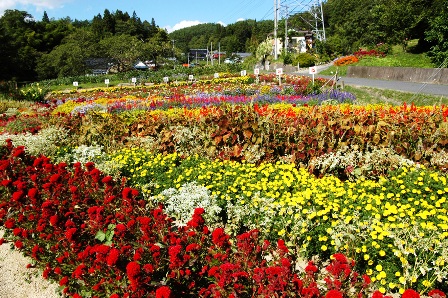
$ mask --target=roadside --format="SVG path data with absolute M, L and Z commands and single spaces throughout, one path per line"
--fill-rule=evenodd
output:
M 21 252 L 10 247 L 11 243 L 5 243 L 0 246 L 0 298 L 57 298 L 62 296 L 57 294 L 58 285 L 42 278 L 42 271 L 34 268 L 26 268 L 27 264 L 29 264 L 31 260 L 23 255 Z M 4 232 L 0 230 L 0 239 Z
M 428 94 L 435 95 L 448 96 L 448 85 L 435 84 L 423 83 L 400 81 L 396 81 L 373 79 L 360 78 L 346 77 L 338 77 L 338 85 L 344 86 L 346 85 L 358 87 L 371 87 L 380 89 L 384 89 L 400 91 L 411 93 L 420 94 Z M 331 64 L 327 64 L 316 66 L 316 73 L 315 78 L 324 78 L 329 80 L 333 78 L 334 80 L 334 77 L 326 75 L 320 75 L 319 72 L 333 65 Z M 309 74 L 309 68 L 303 68 L 293 73 L 302 75 L 313 76 Z

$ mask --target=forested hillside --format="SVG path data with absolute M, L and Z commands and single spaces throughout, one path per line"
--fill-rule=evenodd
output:
M 245 20 L 224 26 L 220 24 L 202 24 L 169 33 L 157 25 L 154 19 L 149 21 L 140 19 L 135 12 L 131 15 L 119 10 L 112 12 L 106 9 L 89 20 L 55 19 L 51 18 L 45 13 L 41 21 L 24 11 L 7 10 L 0 19 L 0 80 L 31 81 L 66 76 L 81 75 L 92 73 L 92 68 L 114 65 L 114 71 L 128 71 L 137 60 L 151 60 L 155 63 L 162 64 L 175 56 L 180 63 L 184 62 L 189 49 L 206 48 L 213 44 L 213 49 L 220 49 L 225 52 L 246 52 L 255 53 L 260 45 L 274 30 L 274 20 Z M 324 42 L 316 41 L 313 50 L 313 54 L 330 57 L 352 53 L 362 47 L 373 47 L 379 44 L 402 45 L 406 51 L 408 40 L 419 39 L 419 44 L 414 50 L 427 53 L 436 64 L 443 62 L 448 55 L 448 26 L 448 0 L 328 0 L 323 3 L 323 11 L 327 38 Z M 289 38 L 303 31 L 312 30 L 313 11 L 290 14 L 287 21 Z M 280 20 L 278 34 L 279 38 L 285 39 L 284 20 Z

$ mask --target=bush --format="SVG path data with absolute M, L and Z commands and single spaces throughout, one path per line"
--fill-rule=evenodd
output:
M 307 67 L 314 66 L 316 62 L 316 57 L 311 54 L 307 53 L 300 53 L 295 56 L 292 61 L 294 66 L 299 64 L 300 67 Z

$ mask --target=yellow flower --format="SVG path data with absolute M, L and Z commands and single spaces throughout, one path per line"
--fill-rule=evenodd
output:
M 381 264 L 379 264 L 374 268 L 379 272 L 383 271 L 381 270 L 383 269 Z

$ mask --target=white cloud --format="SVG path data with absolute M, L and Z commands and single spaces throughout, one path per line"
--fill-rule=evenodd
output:
M 235 21 L 237 22 L 242 21 L 246 21 L 245 20 L 244 18 L 240 18 Z
M 223 22 L 222 21 L 218 21 L 217 23 L 225 27 L 228 25 Z
M 176 24 L 172 27 L 171 26 L 167 26 L 163 27 L 168 31 L 168 33 L 184 28 L 194 26 L 200 24 L 202 24 L 203 23 L 197 20 L 193 21 L 187 20 L 182 20 L 182 21 Z
M 29 7 L 33 7 L 37 11 L 42 11 L 48 9 L 52 9 L 56 8 L 63 7 L 64 3 L 70 2 L 73 0 L 0 0 L 0 15 L 3 15 L 4 11 L 8 9 L 14 9 L 25 10 Z

